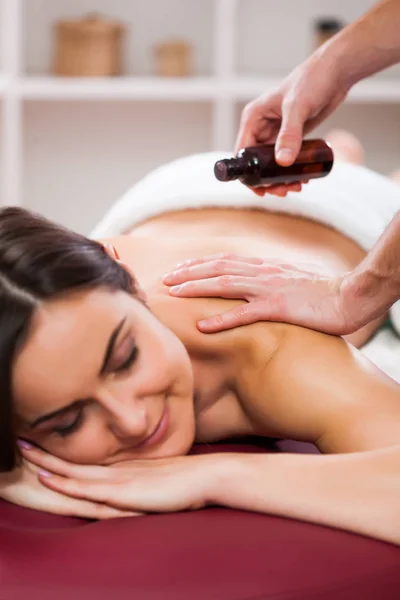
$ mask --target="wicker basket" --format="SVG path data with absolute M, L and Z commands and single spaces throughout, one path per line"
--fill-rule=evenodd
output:
M 81 77 L 90 76 L 111 76 L 120 75 L 122 71 L 122 48 L 124 28 L 121 24 L 94 16 L 90 15 L 81 20 L 61 21 L 54 25 L 55 43 L 55 48 L 53 64 L 53 73 L 57 75 Z
M 156 62 L 156 74 L 160 76 L 181 77 L 190 75 L 191 69 L 191 45 L 185 41 L 177 40 L 167 41 L 156 46 L 154 50 Z

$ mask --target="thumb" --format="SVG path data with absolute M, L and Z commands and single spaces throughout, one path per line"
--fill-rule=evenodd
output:
M 275 146 L 275 153 L 276 161 L 283 166 L 290 166 L 295 160 L 300 150 L 303 134 L 304 117 L 301 109 L 297 107 L 295 102 L 283 103 L 282 112 L 282 122 Z

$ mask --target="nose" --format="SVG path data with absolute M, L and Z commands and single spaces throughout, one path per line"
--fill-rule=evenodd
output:
M 148 434 L 148 421 L 144 401 L 143 399 L 138 400 L 130 395 L 124 394 L 115 394 L 111 395 L 103 395 L 102 403 L 109 415 L 109 427 L 114 434 L 120 441 L 132 443 L 139 442 Z
M 139 408 L 136 406 L 128 405 L 124 410 L 113 413 L 110 423 L 110 428 L 116 437 L 123 442 L 138 442 L 146 437 L 148 427 L 146 415 L 143 407 Z

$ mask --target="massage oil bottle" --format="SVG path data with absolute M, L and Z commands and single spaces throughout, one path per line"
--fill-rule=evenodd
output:
M 310 179 L 324 177 L 331 171 L 333 163 L 333 152 L 330 146 L 322 139 L 304 140 L 296 160 L 291 166 L 283 167 L 276 163 L 274 155 L 274 144 L 242 148 L 235 158 L 229 158 L 220 160 L 215 163 L 214 172 L 217 179 L 221 181 L 230 181 L 238 179 L 244 184 L 250 187 L 268 186 L 274 184 L 308 181 Z

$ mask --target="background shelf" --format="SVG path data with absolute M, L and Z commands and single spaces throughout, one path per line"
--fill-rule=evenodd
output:
M 1 169 L 0 198 L 2 204 L 20 204 L 37 210 L 84 233 L 88 233 L 116 198 L 143 175 L 160 164 L 186 154 L 216 149 L 228 153 L 233 146 L 243 105 L 262 92 L 275 90 L 284 76 L 313 50 L 312 24 L 317 17 L 335 16 L 349 22 L 367 10 L 375 0 L 279 0 L 168 0 L 35 0 L 0 0 L 0 94 L 1 136 L 0 165 Z M 366 147 L 368 164 L 385 174 L 400 165 L 400 67 L 395 67 L 378 76 L 362 82 L 352 89 L 344 105 L 314 133 L 323 136 L 331 126 L 348 128 L 358 135 Z M 52 25 L 59 19 L 80 17 L 93 11 L 125 23 L 127 27 L 123 78 L 60 78 L 49 75 L 52 51 Z M 171 37 L 182 37 L 193 44 L 193 76 L 186 78 L 159 78 L 154 75 L 153 45 Z
M 184 101 L 213 100 L 216 96 L 218 85 L 213 77 L 201 77 L 178 79 L 155 77 L 126 77 L 109 79 L 101 78 L 66 78 L 44 77 L 26 77 L 21 79 L 16 89 L 23 99 L 68 100 L 78 99 L 83 100 L 143 100 Z
M 109 79 L 97 78 L 24 77 L 12 85 L 6 77 L 0 78 L 0 93 L 5 93 L 10 85 L 22 99 L 65 100 L 79 99 L 84 100 L 161 100 L 188 101 L 224 99 L 234 101 L 249 101 L 266 90 L 274 91 L 283 79 L 278 77 L 270 78 L 241 76 L 222 79 L 215 77 L 170 78 L 133 76 Z M 346 103 L 400 103 L 400 79 L 384 79 L 376 77 L 361 82 L 350 90 Z
M 17 0 L 22 1 L 23 15 L 22 22 L 24 46 L 22 53 L 23 57 L 23 71 L 33 74 L 41 74 L 49 72 L 51 64 L 52 46 L 52 26 L 57 20 L 81 17 L 86 14 L 94 13 L 123 23 L 126 28 L 125 49 L 123 59 L 126 74 L 146 75 L 154 73 L 153 46 L 163 40 L 173 37 L 189 39 L 193 47 L 194 68 L 196 73 L 203 76 L 211 74 L 213 70 L 213 57 L 214 53 L 213 38 L 215 0 L 149 0 L 143 1 L 133 0 Z

